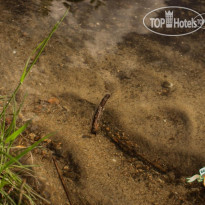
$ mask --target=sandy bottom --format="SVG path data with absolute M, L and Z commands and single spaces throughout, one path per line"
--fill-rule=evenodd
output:
M 91 4 L 87 1 L 79 1 L 75 3 L 54 0 L 46 1 L 38 1 L 9 0 L 0 2 L 0 37 L 1 55 L 0 63 L 1 79 L 0 94 L 11 92 L 16 85 L 28 56 L 35 47 L 48 33 L 57 20 L 61 17 L 68 5 L 72 4 L 71 12 L 54 35 L 38 62 L 28 77 L 19 94 L 17 100 L 21 101 L 23 94 L 28 93 L 20 118 L 24 121 L 29 119 L 33 120 L 30 131 L 38 136 L 51 132 L 57 132 L 51 138 L 54 143 L 45 149 L 51 151 L 56 155 L 57 161 L 67 184 L 72 204 L 134 205 L 141 204 L 145 205 L 158 204 L 203 204 L 205 197 L 205 191 L 201 184 L 194 183 L 190 185 L 186 183 L 186 178 L 198 173 L 199 169 L 205 166 L 205 143 L 204 139 L 205 127 L 205 77 L 204 30 L 200 30 L 191 35 L 180 37 L 165 37 L 149 33 L 142 24 L 142 19 L 147 12 L 155 8 L 172 5 L 175 1 L 136 1 L 132 0 L 122 1 L 95 1 Z M 39 179 L 39 191 L 54 205 L 60 205 L 69 204 L 50 155 L 43 157 L 42 153 L 33 152 L 32 163 L 42 165 L 36 169 L 36 174 Z M 99 131 L 96 136 L 90 132 L 93 115 L 98 105 L 105 94 L 111 95 L 105 107 Z M 195 1 L 195 5 L 190 5 L 187 0 L 182 6 L 188 6 L 202 13 L 205 7 L 200 1 Z

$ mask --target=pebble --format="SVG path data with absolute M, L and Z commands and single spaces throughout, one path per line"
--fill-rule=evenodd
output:
M 63 170 L 69 170 L 69 165 L 68 167 L 67 165 L 63 167 Z
M 60 103 L 59 99 L 58 99 L 54 97 L 51 98 L 47 101 L 51 104 L 59 104 Z
M 164 88 L 169 88 L 173 87 L 173 84 L 167 81 L 163 81 L 165 82 L 162 82 L 161 86 Z
M 39 136 L 35 136 L 34 140 L 37 141 L 41 139 L 41 137 Z
M 52 140 L 50 139 L 45 139 L 44 142 L 49 143 L 47 144 L 51 143 Z
M 33 141 L 35 140 L 36 135 L 34 133 L 30 133 L 29 135 L 29 139 Z

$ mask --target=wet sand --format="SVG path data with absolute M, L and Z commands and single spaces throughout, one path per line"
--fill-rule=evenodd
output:
M 69 169 L 64 174 L 73 204 L 131 204 L 202 204 L 205 196 L 204 188 L 197 183 L 189 185 L 185 182 L 186 178 L 197 173 L 205 164 L 204 152 L 205 114 L 205 78 L 204 29 L 183 37 L 171 37 L 161 36 L 148 32 L 141 22 L 147 12 L 158 7 L 174 5 L 174 1 L 123 1 L 106 1 L 102 4 L 98 2 L 80 1 L 75 3 L 68 1 L 19 1 L 2 0 L 0 6 L 1 82 L 1 95 L 12 91 L 21 75 L 24 65 L 29 55 L 35 47 L 48 33 L 57 20 L 64 14 L 67 5 L 71 5 L 71 11 L 52 38 L 37 64 L 29 75 L 19 95 L 28 94 L 21 116 L 23 121 L 33 119 L 31 131 L 41 130 L 45 133 L 56 131 L 58 133 L 51 139 L 62 144 L 61 152 L 58 161 L 61 168 L 68 165 Z M 44 159 L 41 155 L 34 154 L 34 163 L 43 165 L 36 170 L 36 174 L 43 185 L 41 193 L 54 204 L 66 204 L 67 199 L 63 190 L 51 158 Z M 108 92 L 111 96 L 106 105 L 101 126 L 101 132 L 93 136 L 90 131 L 94 111 L 103 97 Z M 117 142 L 113 142 L 114 137 L 119 135 L 121 140 L 125 137 L 131 143 L 135 144 L 137 151 L 151 161 L 165 168 L 166 172 L 162 173 L 153 166 L 119 146 Z M 184 1 L 181 6 L 190 7 L 203 14 L 205 3 L 197 1 L 193 4 Z M 53 97 L 58 98 L 57 103 L 44 103 Z

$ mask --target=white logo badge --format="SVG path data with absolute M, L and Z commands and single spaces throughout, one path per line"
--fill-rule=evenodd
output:
M 146 28 L 152 32 L 160 35 L 169 36 L 182 36 L 190 34 L 195 32 L 204 26 L 205 21 L 202 15 L 196 11 L 193 10 L 189 8 L 183 7 L 171 6 L 169 7 L 163 7 L 153 10 L 146 14 L 144 18 L 143 19 L 143 23 Z

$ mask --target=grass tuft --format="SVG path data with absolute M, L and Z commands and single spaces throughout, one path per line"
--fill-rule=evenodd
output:
M 33 149 L 37 147 L 40 143 L 51 135 L 47 135 L 27 148 L 15 151 L 17 149 L 12 149 L 17 139 L 26 129 L 30 122 L 29 121 L 19 128 L 17 128 L 16 121 L 19 113 L 23 104 L 23 103 L 17 108 L 16 104 L 15 97 L 19 89 L 22 85 L 26 78 L 28 74 L 39 58 L 53 34 L 67 15 L 68 11 L 66 12 L 59 22 L 56 23 L 49 34 L 34 50 L 31 55 L 28 59 L 26 63 L 21 77 L 17 86 L 13 92 L 10 97 L 6 96 L 0 96 L 0 100 L 2 100 L 7 103 L 5 103 L 0 114 L 0 204 L 5 205 L 27 204 L 36 205 L 35 201 L 39 198 L 44 199 L 39 195 L 26 183 L 25 179 L 22 179 L 21 173 L 24 171 L 31 174 L 30 166 L 22 164 L 19 160 Z M 8 115 L 8 108 L 12 106 L 12 119 L 10 124 L 6 124 L 6 118 Z M 30 58 L 34 56 L 33 60 Z

